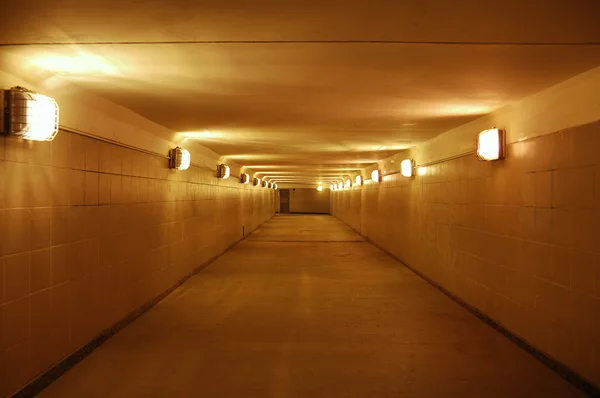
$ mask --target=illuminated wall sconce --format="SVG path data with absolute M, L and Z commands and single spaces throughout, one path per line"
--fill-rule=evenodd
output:
M 250 182 L 250 178 L 249 174 L 245 173 L 243 173 L 242 175 L 241 173 L 240 179 L 241 183 L 246 184 L 248 184 Z
M 278 189 L 278 185 L 276 184 L 277 183 L 273 184 L 273 189 L 276 190 Z
M 401 175 L 405 177 L 411 177 L 413 176 L 414 162 L 412 159 L 406 159 L 401 162 Z
M 260 186 L 261 184 L 261 179 L 259 178 L 254 178 L 253 181 L 253 186 Z
M 381 174 L 380 170 L 376 169 L 372 171 L 371 176 L 372 181 L 377 182 L 377 183 L 381 182 L 382 177 Z
M 266 188 L 268 186 L 268 182 L 265 180 L 263 180 L 262 183 L 261 187 L 262 186 L 264 188 Z
M 229 178 L 230 174 L 230 167 L 224 164 L 221 164 L 217 166 L 217 177 L 220 178 L 225 179 Z
M 505 155 L 505 133 L 503 130 L 495 129 L 488 129 L 490 130 L 485 130 L 478 134 L 477 139 L 477 155 L 480 160 L 489 161 L 503 159 Z
M 336 188 L 334 184 L 330 184 L 330 190 L 335 190 Z
M 273 183 L 272 182 L 268 182 L 268 188 L 273 188 Z
M 317 191 L 321 192 L 323 189 L 324 188 L 320 185 L 318 186 L 317 187 Z
M 341 182 L 339 182 L 337 186 L 338 190 L 344 189 L 343 188 L 343 183 Z
M 54 99 L 50 97 L 30 91 L 22 87 L 14 87 L 9 90 L 0 90 L 0 134 L 28 140 L 41 141 L 52 141 L 58 132 L 59 126 L 59 109 L 58 105 Z
M 361 175 L 357 175 L 355 179 L 355 184 L 357 185 L 361 185 L 363 184 L 363 180 Z
M 179 147 L 170 150 L 169 166 L 170 168 L 180 170 L 186 170 L 190 167 L 191 157 L 189 152 L 186 149 Z
M 345 187 L 347 188 L 351 188 L 352 184 L 351 179 L 347 178 L 349 179 L 346 179 L 345 183 Z

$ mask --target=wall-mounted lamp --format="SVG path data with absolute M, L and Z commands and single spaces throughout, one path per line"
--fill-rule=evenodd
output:
M 265 188 L 268 186 L 268 182 L 265 180 L 263 180 L 261 185 L 264 189 Z
M 58 105 L 54 99 L 50 97 L 30 91 L 22 87 L 14 87 L 8 90 L 0 90 L 0 132 L 4 135 L 30 140 L 39 141 L 52 141 L 58 132 L 59 126 L 59 109 Z
M 343 189 L 343 183 L 341 182 L 339 182 L 337 186 L 338 191 L 339 190 Z
M 412 159 L 406 159 L 401 162 L 401 175 L 405 177 L 411 177 L 413 176 L 414 162 Z
M 357 185 L 361 185 L 363 184 L 363 180 L 361 175 L 357 175 L 355 179 L 355 184 Z
M 253 181 L 253 186 L 260 186 L 261 184 L 261 179 L 259 178 L 254 178 Z
M 493 128 L 493 129 L 485 130 L 478 134 L 477 139 L 477 155 L 480 160 L 488 161 L 502 159 L 505 155 L 505 131 Z
M 372 171 L 371 176 L 372 181 L 377 182 L 377 183 L 381 182 L 381 174 L 379 170 L 377 169 L 376 169 Z
M 346 179 L 345 183 L 345 187 L 347 188 L 351 188 L 352 184 L 351 179 L 347 178 L 349 179 Z
M 317 191 L 321 192 L 323 189 L 324 188 L 320 185 L 318 186 L 317 187 Z
M 336 188 L 334 184 L 330 184 L 330 190 L 335 190 Z
M 268 182 L 268 188 L 273 188 L 273 183 L 272 182 Z
M 170 150 L 169 167 L 173 169 L 182 170 L 186 170 L 190 167 L 191 157 L 189 151 L 181 147 L 177 147 Z
M 230 174 L 230 167 L 224 164 L 221 164 L 217 166 L 217 177 L 220 178 L 225 179 L 229 178 Z
M 276 184 L 277 183 L 273 184 L 273 189 L 276 190 L 278 189 L 278 185 Z
M 245 173 L 243 173 L 242 175 L 241 173 L 240 179 L 241 183 L 246 184 L 248 184 L 250 182 L 250 178 L 249 174 Z

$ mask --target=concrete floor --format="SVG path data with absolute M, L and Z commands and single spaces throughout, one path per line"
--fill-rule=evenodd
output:
M 276 216 L 254 234 L 218 259 L 147 313 L 111 339 L 43 392 L 42 397 L 304 397 L 577 397 L 583 395 L 544 366 L 423 280 L 358 236 L 346 226 L 331 216 L 288 216 Z

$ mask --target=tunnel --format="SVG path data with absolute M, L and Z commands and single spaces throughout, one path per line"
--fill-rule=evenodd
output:
M 258 397 L 265 398 L 344 397 L 527 397 L 600 397 L 600 3 L 593 0 L 557 0 L 549 2 L 423 0 L 419 1 L 129 0 L 22 0 L 2 2 L 0 29 L 0 397 Z

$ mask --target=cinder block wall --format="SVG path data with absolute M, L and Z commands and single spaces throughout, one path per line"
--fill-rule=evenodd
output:
M 565 364 L 591 382 L 600 387 L 600 228 L 600 120 L 599 104 L 600 68 L 526 100 L 508 109 L 445 134 L 438 138 L 381 162 L 378 166 L 387 172 L 397 171 L 402 158 L 412 158 L 422 164 L 449 157 L 473 148 L 474 136 L 484 128 L 496 125 L 507 129 L 509 136 L 506 159 L 498 162 L 482 162 L 472 155 L 423 167 L 411 180 L 398 174 L 386 176 L 380 185 L 367 180 L 365 186 L 332 192 L 332 213 L 378 245 L 492 318 L 539 349 Z M 362 173 L 370 175 L 370 168 Z
M 62 131 L 53 142 L 36 143 L 0 137 L 0 397 L 14 392 L 30 380 L 91 340 L 101 332 L 164 291 L 198 266 L 242 238 L 242 225 L 247 234 L 274 215 L 274 191 L 240 184 L 238 179 L 218 180 L 214 170 L 192 166 L 186 171 L 169 170 L 166 159 Z

